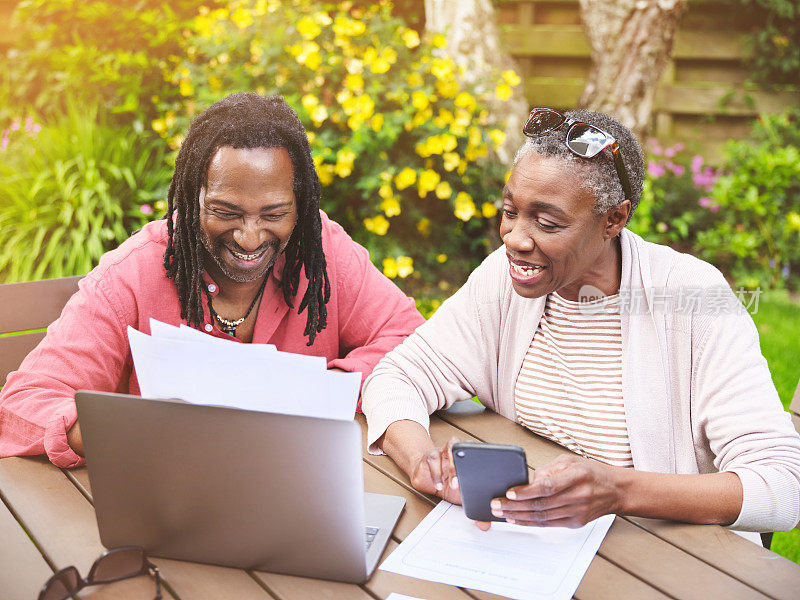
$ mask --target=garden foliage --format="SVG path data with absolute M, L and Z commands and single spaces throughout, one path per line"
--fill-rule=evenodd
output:
M 503 142 L 502 126 L 492 126 L 483 102 L 489 96 L 507 97 L 520 80 L 514 72 L 497 73 L 497 79 L 467 87 L 460 82 L 458 67 L 439 50 L 445 43 L 443 36 L 423 37 L 392 15 L 389 1 L 355 7 L 350 3 L 327 4 L 307 1 L 235 0 L 215 9 L 202 8 L 190 26 L 183 58 L 174 62 L 168 76 L 183 98 L 161 101 L 162 113 L 151 125 L 174 148 L 178 147 L 192 116 L 231 92 L 255 90 L 263 94 L 281 94 L 297 110 L 307 130 L 323 188 L 322 207 L 371 252 L 372 259 L 388 277 L 411 278 L 421 285 L 435 286 L 443 279 L 462 279 L 487 254 L 487 239 L 502 186 L 505 167 L 490 159 L 493 147 Z
M 748 61 L 753 79 L 757 82 L 769 86 L 787 85 L 797 86 L 800 82 L 800 0 L 741 0 L 744 5 L 752 10 L 754 15 L 759 13 L 766 14 L 766 23 L 754 27 L 752 32 L 747 35 L 746 42 L 748 53 Z
M 159 203 L 163 206 L 169 180 L 169 172 L 164 145 L 136 135 L 121 135 L 119 130 L 108 125 L 96 109 L 77 108 L 67 103 L 66 114 L 44 127 L 31 117 L 14 119 L 0 135 L 0 242 L 0 272 L 4 281 L 20 281 L 87 273 L 96 264 L 103 253 L 117 246 L 147 221 Z

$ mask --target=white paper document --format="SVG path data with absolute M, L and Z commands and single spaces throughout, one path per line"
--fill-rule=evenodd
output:
M 494 522 L 488 532 L 481 531 L 464 513 L 462 507 L 442 501 L 429 514 L 379 567 L 383 570 L 413 577 L 501 595 L 518 600 L 567 600 L 572 597 L 614 519 L 614 515 L 603 516 L 578 529 L 548 527 L 540 528 Z
M 326 358 L 277 351 L 274 346 L 263 344 L 245 344 L 213 337 L 189 328 L 179 328 L 150 319 L 152 336 L 128 327 L 128 336 L 137 379 L 143 397 L 163 399 L 176 398 L 192 403 L 313 417 L 352 420 L 355 413 L 361 378 L 360 373 L 343 373 L 326 370 Z

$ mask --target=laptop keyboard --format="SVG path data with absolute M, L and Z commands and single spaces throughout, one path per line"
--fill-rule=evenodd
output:
M 375 537 L 379 530 L 378 528 L 370 527 L 365 527 L 366 541 L 366 548 L 369 549 L 373 542 Z

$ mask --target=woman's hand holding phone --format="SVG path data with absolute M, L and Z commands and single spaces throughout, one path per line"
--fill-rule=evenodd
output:
M 461 498 L 452 457 L 452 446 L 459 441 L 457 437 L 452 437 L 444 447 L 434 447 L 419 456 L 413 461 L 408 474 L 412 485 L 416 490 L 435 495 L 449 502 L 456 504 L 461 504 Z
M 509 488 L 505 498 L 495 498 L 491 504 L 493 515 L 510 523 L 532 526 L 580 527 L 602 515 L 616 513 L 620 504 L 621 492 L 617 476 L 617 468 L 590 459 L 564 454 L 544 466 L 536 469 L 533 479 L 529 484 Z

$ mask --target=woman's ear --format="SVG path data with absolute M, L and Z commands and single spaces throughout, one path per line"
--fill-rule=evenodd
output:
M 612 208 L 606 213 L 605 220 L 604 239 L 611 239 L 617 236 L 626 225 L 631 211 L 631 203 L 626 198 L 623 202 Z

